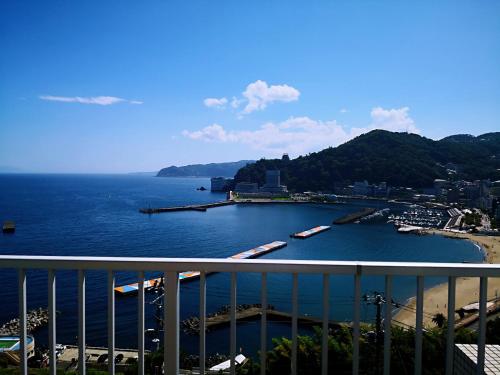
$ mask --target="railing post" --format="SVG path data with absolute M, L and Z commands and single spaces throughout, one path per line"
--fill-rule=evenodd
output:
M 266 374 L 267 336 L 267 309 L 268 305 L 267 300 L 267 273 L 261 273 L 261 339 L 260 360 L 260 364 L 261 368 L 260 371 L 261 375 L 265 375 Z
M 79 299 L 79 323 L 78 346 L 79 347 L 78 354 L 78 373 L 81 375 L 86 375 L 86 339 L 85 335 L 86 331 L 85 326 L 86 325 L 85 320 L 85 289 L 86 279 L 84 270 L 79 270 L 78 273 L 79 287 L 79 291 L 78 295 Z
M 109 270 L 108 273 L 108 373 L 113 375 L 115 372 L 115 358 L 114 354 L 115 342 L 115 301 L 114 296 L 115 278 L 113 270 Z
M 329 302 L 329 288 L 330 274 L 323 274 L 323 311 L 322 334 L 322 370 L 321 368 L 322 375 L 328 375 L 328 345 L 329 323 L 329 315 L 330 311 Z
M 357 375 L 359 372 L 359 348 L 360 326 L 360 320 L 361 286 L 361 266 L 358 266 L 354 280 L 354 303 L 353 326 L 353 356 L 352 371 L 354 375 Z
M 237 289 L 237 276 L 236 272 L 231 272 L 231 280 L 230 303 L 230 374 L 234 375 L 236 371 L 236 318 L 236 311 Z
M 20 369 L 22 375 L 28 375 L 27 352 L 27 316 L 26 293 L 26 273 L 24 269 L 19 269 L 18 274 L 18 282 L 19 290 L 18 288 L 19 304 L 19 325 L 20 333 L 19 331 L 20 339 Z
M 485 355 L 486 326 L 487 299 L 487 290 L 488 278 L 484 276 L 480 278 L 480 287 L 479 310 L 479 323 L 478 342 L 477 362 L 476 373 L 479 375 L 484 375 Z
M 416 307 L 416 316 L 415 339 L 415 352 L 414 375 L 420 375 L 422 370 L 422 350 L 423 328 L 423 304 L 424 292 L 424 277 L 420 275 L 417 278 L 417 284 Z
M 56 375 L 57 361 L 55 346 L 56 346 L 56 278 L 55 271 L 51 269 L 48 274 L 48 296 L 49 324 L 49 371 L 50 375 Z
M 200 271 L 200 296 L 199 307 L 200 311 L 199 314 L 200 316 L 199 325 L 200 343 L 199 341 L 200 351 L 200 359 L 199 364 L 200 370 L 200 374 L 205 374 L 205 364 L 206 360 L 205 356 L 206 350 L 206 275 L 204 271 Z
M 165 273 L 166 279 L 165 284 L 165 301 L 164 308 L 165 312 L 164 327 L 164 342 L 165 346 L 164 351 L 164 360 L 165 374 L 170 375 L 177 375 L 179 372 L 179 281 L 178 272 L 170 271 Z
M 292 346 L 291 369 L 291 375 L 297 375 L 297 365 L 298 333 L 298 273 L 293 273 L 292 298 Z
M 384 375 L 390 375 L 391 353 L 391 335 L 392 313 L 392 275 L 386 275 L 385 280 L 385 301 L 386 299 L 385 308 L 384 331 Z
M 446 375 L 452 375 L 453 371 L 454 342 L 455 320 L 455 309 L 456 287 L 456 277 L 450 275 L 448 286 L 448 308 L 447 331 L 446 354 Z
M 144 375 L 144 357 L 145 341 L 144 337 L 145 331 L 144 306 L 145 299 L 144 296 L 144 272 L 140 270 L 138 277 L 138 375 Z

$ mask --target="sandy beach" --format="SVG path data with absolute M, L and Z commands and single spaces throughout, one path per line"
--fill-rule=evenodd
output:
M 468 233 L 456 233 L 433 229 L 428 231 L 431 235 L 441 235 L 453 238 L 459 238 L 472 241 L 480 245 L 486 252 L 486 262 L 491 263 L 500 263 L 500 236 L 480 236 Z M 432 316 L 439 312 L 447 316 L 448 283 L 444 283 L 424 291 L 424 325 L 433 327 Z M 479 289 L 479 278 L 458 278 L 456 282 L 456 309 L 471 303 L 478 301 Z M 395 323 L 400 322 L 406 325 L 415 326 L 415 313 L 410 311 L 400 310 L 394 317 Z M 496 293 L 500 294 L 500 278 L 488 278 L 488 299 L 494 298 Z M 411 298 L 407 305 L 414 311 L 415 307 L 415 299 Z

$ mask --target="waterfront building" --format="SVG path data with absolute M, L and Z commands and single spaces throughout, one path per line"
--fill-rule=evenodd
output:
M 227 191 L 229 187 L 232 183 L 233 179 L 222 177 L 212 177 L 211 180 L 211 191 L 216 192 L 222 192 Z
M 377 185 L 373 185 L 373 192 L 374 196 L 379 197 L 387 197 L 390 193 L 390 189 L 389 185 L 388 187 L 386 182 L 379 182 L 381 183 Z
M 452 187 L 452 188 L 447 190 L 447 196 L 446 194 L 447 202 L 448 203 L 456 203 L 459 201 L 460 197 L 460 190 L 456 187 Z
M 266 182 L 263 187 L 260 188 L 260 192 L 266 193 L 277 194 L 287 193 L 287 187 L 281 184 L 281 174 L 280 170 L 266 170 Z
M 358 181 L 354 182 L 353 189 L 353 195 L 367 196 L 371 196 L 373 193 L 373 187 L 365 180 L 363 181 Z
M 439 197 L 445 197 L 447 190 L 447 189 L 450 185 L 449 181 L 444 179 L 435 179 L 433 183 L 434 189 L 435 190 L 434 194 Z
M 498 200 L 494 201 L 495 210 L 494 208 L 495 215 L 495 219 L 497 220 L 500 220 L 500 204 L 499 200 Z
M 266 182 L 265 186 L 274 187 L 279 187 L 280 185 L 280 170 L 267 170 L 266 173 Z
M 235 188 L 235 192 L 238 193 L 258 193 L 259 189 L 258 190 L 258 185 L 257 183 L 245 182 L 240 182 L 236 184 Z

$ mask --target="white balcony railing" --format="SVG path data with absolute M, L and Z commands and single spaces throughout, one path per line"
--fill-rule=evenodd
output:
M 0 255 L 0 269 L 13 268 L 18 270 L 19 280 L 19 305 L 21 348 L 21 374 L 27 374 L 26 269 L 42 269 L 48 271 L 49 348 L 50 374 L 56 375 L 56 299 L 56 271 L 61 270 L 78 270 L 79 370 L 82 375 L 86 373 L 85 362 L 85 300 L 86 270 L 104 270 L 108 272 L 108 358 L 114 358 L 115 342 L 115 311 L 114 288 L 116 271 L 137 271 L 139 282 L 138 305 L 138 356 L 139 374 L 144 374 L 144 271 L 162 271 L 165 277 L 165 306 L 164 313 L 165 373 L 170 375 L 179 373 L 179 273 L 186 270 L 197 270 L 201 272 L 200 283 L 200 374 L 205 372 L 206 274 L 212 272 L 225 272 L 231 274 L 230 343 L 231 374 L 235 374 L 236 340 L 236 323 L 237 273 L 260 273 L 262 277 L 261 294 L 262 313 L 261 326 L 261 348 L 260 353 L 261 373 L 265 375 L 267 331 L 266 327 L 267 273 L 288 273 L 293 275 L 292 300 L 292 353 L 291 364 L 292 374 L 296 374 L 297 368 L 298 284 L 298 274 L 323 274 L 323 304 L 322 375 L 328 372 L 328 355 L 327 340 L 329 316 L 329 275 L 352 275 L 354 280 L 353 341 L 353 374 L 358 374 L 359 368 L 361 277 L 365 275 L 385 276 L 385 298 L 391 301 L 393 276 L 415 276 L 417 281 L 416 298 L 415 374 L 422 374 L 422 345 L 424 277 L 435 276 L 448 277 L 448 325 L 446 351 L 446 374 L 452 374 L 453 363 L 455 290 L 457 277 L 480 277 L 480 298 L 477 367 L 478 374 L 483 374 L 485 358 L 485 343 L 487 288 L 488 277 L 500 277 L 500 265 L 481 264 L 430 263 L 376 262 L 309 261 L 297 260 L 251 260 L 184 258 L 61 257 Z M 384 374 L 390 374 L 391 318 L 390 309 L 386 309 L 384 328 Z M 115 374 L 114 360 L 109 360 L 108 373 Z

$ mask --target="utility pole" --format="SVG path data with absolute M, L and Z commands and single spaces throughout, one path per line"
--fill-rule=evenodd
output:
M 380 362 L 381 350 L 383 342 L 382 325 L 381 307 L 386 301 L 382 294 L 378 292 L 374 291 L 373 294 L 365 294 L 362 299 L 368 304 L 372 304 L 376 306 L 376 351 L 375 364 L 376 374 L 380 374 Z

